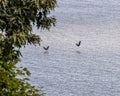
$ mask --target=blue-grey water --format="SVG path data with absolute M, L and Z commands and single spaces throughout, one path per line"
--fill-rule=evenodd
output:
M 57 20 L 56 27 L 52 27 L 51 31 L 42 31 L 35 28 L 32 30 L 42 38 L 41 46 L 28 46 L 22 49 L 23 56 L 22 61 L 20 64 L 27 67 L 32 73 L 31 78 L 31 83 L 37 86 L 43 87 L 42 89 L 46 94 L 46 96 L 120 96 L 120 0 L 58 0 L 58 6 L 52 14 L 56 16 Z M 46 46 L 49 45 L 50 47 L 48 51 L 43 50 L 42 46 Z M 81 40 L 82 42 L 80 47 L 78 47 L 74 44 Z

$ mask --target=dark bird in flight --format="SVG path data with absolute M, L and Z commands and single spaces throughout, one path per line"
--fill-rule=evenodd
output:
M 44 50 L 48 50 L 49 48 L 49 46 L 45 47 L 43 47 Z
M 77 44 L 76 42 L 76 46 L 78 46 L 78 48 L 81 44 L 81 42 L 80 40 Z

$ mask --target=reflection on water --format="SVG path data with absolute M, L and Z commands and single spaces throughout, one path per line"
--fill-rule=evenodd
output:
M 80 51 L 76 51 L 76 53 L 80 54 L 81 52 Z
M 108 1 L 102 0 L 76 0 L 72 1 L 66 0 L 59 0 L 58 2 L 59 6 L 53 14 L 57 17 L 57 24 L 55 28 L 52 28 L 50 32 L 46 31 L 47 32 L 40 32 L 34 28 L 34 31 L 41 36 L 42 39 L 41 46 L 34 47 L 32 46 L 28 46 L 24 49 L 22 49 L 23 55 L 21 65 L 26 66 L 30 69 L 32 74 L 31 79 L 31 83 L 37 86 L 43 86 L 43 89 L 47 96 L 120 96 L 120 38 L 120 5 L 120 0 L 106 0 Z M 42 47 L 47 45 L 51 46 L 49 50 L 45 51 Z M 74 44 L 79 41 L 82 40 L 82 43 L 80 47 L 78 47 Z
M 45 51 L 44 54 L 49 54 L 49 52 L 47 51 Z

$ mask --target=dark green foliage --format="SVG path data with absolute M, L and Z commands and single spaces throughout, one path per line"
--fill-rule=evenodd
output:
M 32 45 L 40 44 L 41 39 L 40 38 L 40 37 L 35 34 L 32 33 L 32 26 L 36 26 L 38 28 L 45 29 L 49 30 L 51 26 L 55 26 L 56 19 L 53 17 L 52 17 L 49 15 L 51 10 L 55 10 L 54 9 L 56 6 L 56 0 L 0 0 L 0 76 L 0 96 L 44 96 L 44 95 L 41 91 L 37 89 L 28 82 L 30 73 L 28 69 L 23 67 L 16 67 L 16 65 L 19 61 L 20 63 L 20 57 L 22 56 L 20 50 L 21 47 L 26 45 L 27 44 L 34 44 Z M 17 78 L 20 77 L 22 78 Z

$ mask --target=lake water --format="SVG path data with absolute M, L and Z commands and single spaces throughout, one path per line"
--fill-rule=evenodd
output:
M 58 6 L 52 14 L 56 16 L 57 20 L 56 26 L 49 31 L 43 31 L 34 29 L 36 34 L 40 35 L 42 39 L 41 46 L 28 46 L 22 49 L 23 56 L 22 61 L 20 64 L 27 67 L 32 73 L 31 78 L 31 83 L 37 86 L 43 87 L 42 89 L 46 94 L 46 96 L 120 96 L 120 0 L 58 0 Z M 49 45 L 50 47 L 48 51 L 43 50 L 42 46 L 46 46 Z M 82 42 L 80 47 L 78 47 L 74 44 L 81 40 Z

